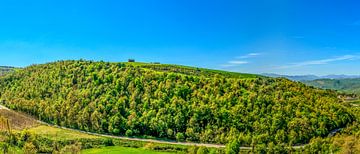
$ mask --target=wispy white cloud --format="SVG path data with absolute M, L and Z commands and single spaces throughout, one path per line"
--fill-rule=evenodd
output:
M 233 60 L 235 61 L 230 61 L 227 63 L 232 64 L 246 64 L 250 62 L 246 61 L 243 61 Z
M 261 55 L 261 53 L 250 53 L 245 55 L 237 57 L 235 58 L 239 59 L 245 59 L 255 57 Z
M 343 56 L 332 58 L 316 60 L 309 61 L 305 61 L 296 63 L 292 63 L 287 65 L 276 67 L 276 69 L 283 69 L 299 67 L 314 65 L 322 65 L 327 64 L 333 62 L 339 61 L 352 60 L 359 59 L 360 57 L 360 56 L 356 55 L 343 55 Z
M 245 55 L 236 57 L 235 56 L 234 60 L 231 60 L 229 61 L 225 64 L 219 65 L 222 67 L 234 67 L 250 63 L 248 59 L 256 57 L 261 55 L 261 53 L 255 52 L 251 53 L 249 53 Z
M 243 61 L 235 60 L 233 61 L 229 61 L 225 64 L 222 64 L 221 67 L 233 67 L 245 64 L 246 64 L 250 63 L 247 61 Z

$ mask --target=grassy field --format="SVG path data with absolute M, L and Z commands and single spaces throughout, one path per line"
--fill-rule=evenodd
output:
M 83 150 L 82 153 L 83 154 L 173 154 L 175 153 L 165 152 L 160 152 L 152 151 L 141 148 L 131 148 L 115 146 L 113 147 L 107 147 L 92 149 Z
M 243 73 L 231 72 L 219 70 L 210 69 L 193 67 L 187 66 L 178 65 L 170 64 L 156 64 L 137 62 L 126 62 L 123 64 L 130 65 L 136 67 L 141 67 L 144 69 L 148 69 L 160 72 L 174 72 L 182 74 L 191 75 L 196 75 L 194 76 L 203 75 L 209 77 L 209 76 L 222 75 L 227 77 L 236 78 L 255 78 L 264 77 L 264 76 L 252 74 Z
M 95 136 L 77 132 L 69 130 L 61 129 L 54 127 L 47 126 L 43 125 L 29 129 L 29 131 L 33 132 L 33 133 L 38 135 L 45 136 L 49 137 L 55 140 L 70 140 L 82 138 L 83 139 L 91 139 L 100 138 L 97 136 Z
M 12 111 L 6 110 L 1 110 L 0 115 L 2 117 L 9 119 L 11 125 L 11 129 L 15 129 L 15 131 L 20 131 L 26 129 L 27 129 L 35 134 L 48 137 L 54 139 L 59 140 L 63 140 L 84 139 L 94 139 L 99 138 L 98 136 L 90 135 L 74 131 L 57 128 L 39 124 L 32 118 L 23 114 Z

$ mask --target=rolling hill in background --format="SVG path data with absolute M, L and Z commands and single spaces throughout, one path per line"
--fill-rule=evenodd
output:
M 355 78 L 351 79 L 320 79 L 309 81 L 301 81 L 304 83 L 308 85 L 324 89 L 331 89 L 350 94 L 355 94 L 360 95 L 360 78 Z
M 263 73 L 262 75 L 269 77 L 278 78 L 286 78 L 290 80 L 297 81 L 310 80 L 314 80 L 319 78 L 318 76 L 312 75 L 298 75 L 292 76 L 288 75 L 284 75 L 269 73 Z
M 314 88 L 282 78 L 271 78 L 257 75 L 236 73 L 173 65 L 134 63 L 116 63 L 85 61 L 64 61 L 30 66 L 0 78 L 0 96 L 2 104 L 14 110 L 21 111 L 34 116 L 45 122 L 91 132 L 127 136 L 149 136 L 174 140 L 207 143 L 219 143 L 224 144 L 237 140 L 243 145 L 266 144 L 302 144 L 307 143 L 314 137 L 326 136 L 333 130 L 344 127 L 355 120 L 348 104 L 339 99 L 336 92 Z
M 299 81 L 306 84 L 306 85 L 313 86 L 318 88 L 336 90 L 340 92 L 343 92 L 347 94 L 355 94 L 360 95 L 360 76 L 356 75 L 328 75 L 324 76 L 306 75 L 294 75 L 294 76 L 264 73 L 263 76 L 279 78 L 286 78 L 290 80 L 297 81 Z
M 284 75 L 269 73 L 263 73 L 262 75 L 270 77 L 274 77 L 276 78 L 281 77 L 286 78 L 290 80 L 297 81 L 308 81 L 320 79 L 349 79 L 360 78 L 360 76 L 358 75 L 327 75 L 323 76 L 309 75 Z
M 4 66 L 0 66 L 0 76 L 4 75 L 13 71 L 14 71 L 15 68 L 14 67 Z

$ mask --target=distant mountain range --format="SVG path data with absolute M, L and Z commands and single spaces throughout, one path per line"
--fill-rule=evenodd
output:
M 308 75 L 292 75 L 294 76 L 288 75 L 283 75 L 271 73 L 264 73 L 261 75 L 271 77 L 283 77 L 291 80 L 298 81 L 308 81 L 320 79 L 349 79 L 360 78 L 360 75 L 328 75 L 324 76 Z

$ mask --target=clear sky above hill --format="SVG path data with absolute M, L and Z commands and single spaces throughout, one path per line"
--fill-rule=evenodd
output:
M 59 1 L 39 0 L 33 1 L 21 1 L 5 0 L 0 2 L 0 65 L 25 66 L 36 63 L 42 63 L 65 59 L 81 59 L 112 61 L 125 61 L 130 58 L 145 62 L 158 61 L 164 63 L 180 64 L 241 72 L 255 73 L 310 74 L 322 75 L 327 74 L 359 74 L 360 60 L 360 2 L 356 1 L 338 0 L 331 1 L 327 0 L 278 0 L 269 1 L 250 0 L 246 1 L 236 0 L 151 0 L 127 0 L 119 1 L 111 0 L 94 1 L 90 0 L 76 1 L 65 0 Z

